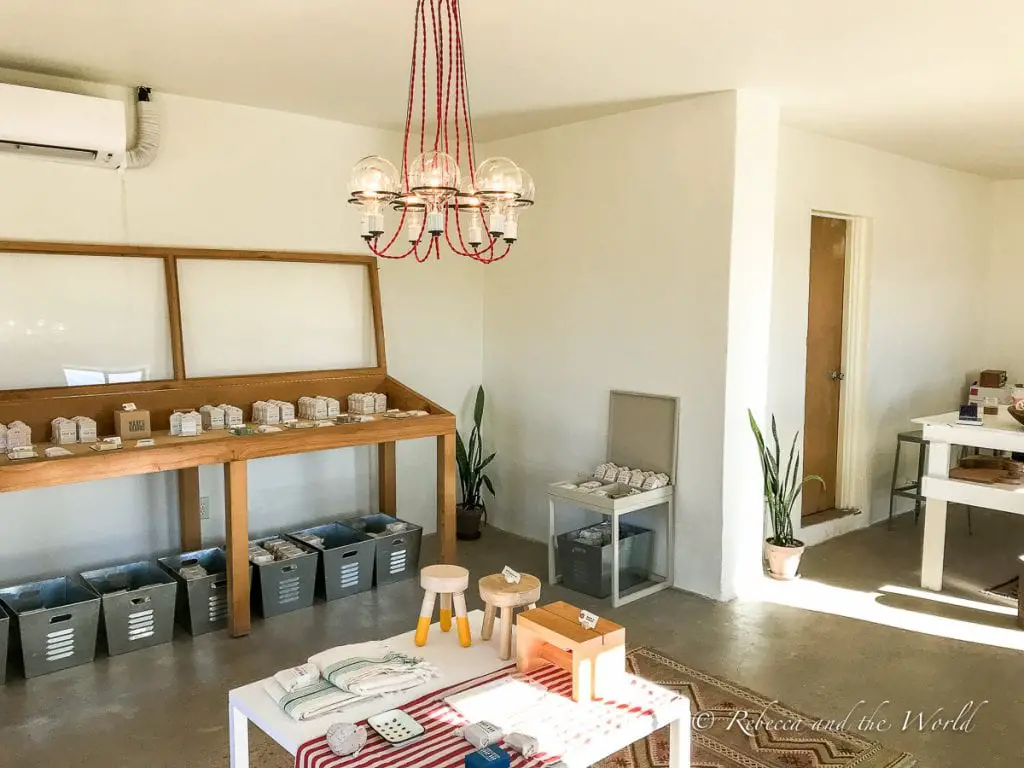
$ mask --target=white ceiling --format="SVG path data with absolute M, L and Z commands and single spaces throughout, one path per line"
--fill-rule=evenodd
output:
M 1016 0 L 497 0 L 462 0 L 473 111 L 480 138 L 493 138 L 697 93 L 745 87 L 769 90 L 781 100 L 786 122 L 939 164 L 1001 178 L 1024 177 L 1024 3 Z M 71 2 L 0 0 L 0 66 L 119 84 L 148 84 L 161 91 L 316 115 L 358 123 L 395 126 L 404 119 L 414 0 L 95 0 Z

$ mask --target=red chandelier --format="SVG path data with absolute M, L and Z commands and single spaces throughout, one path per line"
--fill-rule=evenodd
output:
M 439 259 L 442 237 L 453 252 L 487 264 L 504 258 L 518 238 L 519 212 L 534 203 L 535 192 L 532 177 L 508 158 L 494 156 L 477 165 L 465 62 L 459 0 L 416 0 L 413 45 L 401 170 L 381 156 L 364 157 L 353 169 L 349 185 L 350 203 L 362 208 L 362 236 L 375 256 L 400 260 L 410 256 L 423 263 L 433 254 Z M 397 227 L 391 238 L 384 238 L 386 212 L 390 207 L 398 217 Z M 433 114 L 428 114 L 428 87 L 433 101 Z M 404 228 L 407 242 L 399 242 Z M 412 127 L 418 122 L 418 140 Z

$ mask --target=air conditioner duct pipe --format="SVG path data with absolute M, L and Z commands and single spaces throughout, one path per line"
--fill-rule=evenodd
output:
M 137 129 L 135 146 L 127 150 L 125 166 L 129 169 L 145 168 L 150 165 L 157 156 L 159 149 L 161 124 L 157 107 L 150 99 L 151 91 L 150 87 L 138 87 L 136 93 L 137 100 L 136 107 Z

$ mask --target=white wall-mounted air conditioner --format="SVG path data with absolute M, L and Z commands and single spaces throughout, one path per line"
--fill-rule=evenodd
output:
M 124 162 L 126 147 L 126 126 L 125 109 L 123 101 L 5 84 L 0 84 L 0 154 L 12 154 L 116 168 Z

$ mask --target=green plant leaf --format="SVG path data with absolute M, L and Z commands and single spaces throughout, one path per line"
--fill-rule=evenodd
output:
M 480 438 L 478 429 L 475 426 L 471 432 L 467 454 L 468 464 L 469 462 L 471 472 L 477 461 L 476 454 L 477 454 L 479 438 Z
M 474 469 L 478 472 L 482 471 L 495 457 L 497 453 L 493 453 L 478 464 Z
M 480 428 L 484 411 L 485 399 L 485 395 L 483 385 L 479 386 L 475 402 L 474 411 L 474 422 L 477 429 Z
M 469 479 L 471 475 L 471 469 L 466 449 L 460 434 L 456 430 L 456 458 L 458 467 L 460 483 L 464 502 L 468 502 Z
M 495 492 L 494 487 L 490 479 L 487 475 L 482 475 L 482 479 L 484 484 L 492 496 L 496 496 Z

